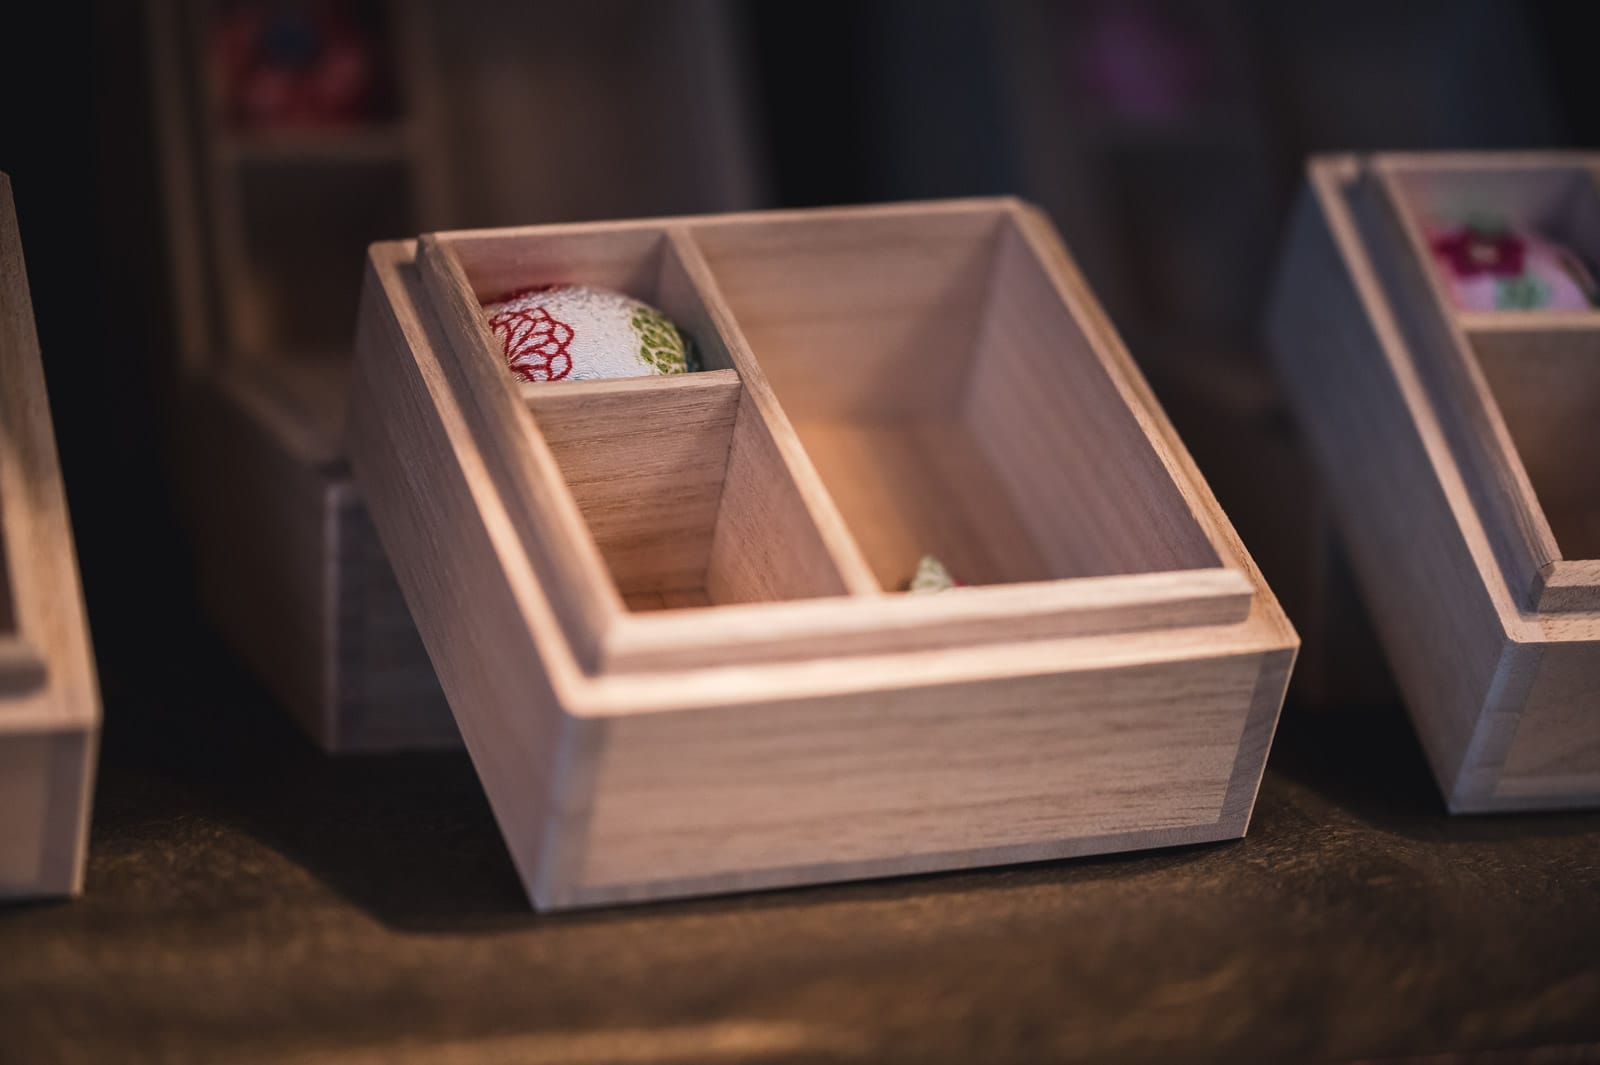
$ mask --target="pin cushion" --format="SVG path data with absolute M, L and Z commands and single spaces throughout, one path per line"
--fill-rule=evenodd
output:
M 490 330 L 500 343 L 508 366 L 519 379 L 532 382 L 624 378 L 683 373 L 693 368 L 692 343 L 681 329 L 657 309 L 641 301 L 609 289 L 591 286 L 558 284 L 519 290 L 483 307 Z
M 1430 234 L 1430 247 L 1457 307 L 1470 311 L 1523 310 L 1585 311 L 1595 305 L 1597 294 L 1594 277 L 1578 253 L 1560 243 L 1497 219 L 1476 219 L 1461 225 L 1436 230 Z

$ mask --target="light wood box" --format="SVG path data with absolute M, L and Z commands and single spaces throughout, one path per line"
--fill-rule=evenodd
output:
M 0 173 L 0 552 L 4 558 L 0 576 L 0 899 L 71 895 L 81 891 L 101 712 L 96 680 L 9 177 Z
M 1600 259 L 1600 156 L 1558 153 L 1341 156 L 1315 159 L 1293 221 L 1268 325 L 1286 385 L 1324 475 L 1366 603 L 1449 807 L 1460 812 L 1595 805 L 1600 799 L 1600 311 L 1466 313 L 1455 308 L 1426 242 L 1430 221 L 1493 212 Z
M 896 874 L 1224 839 L 1244 834 L 1298 640 L 1042 214 L 1008 199 L 974 201 L 445 233 L 371 248 L 348 418 L 353 468 L 532 901 L 552 908 Z M 674 378 L 517 384 L 482 322 L 481 298 L 552 281 L 609 285 L 656 304 L 697 338 L 707 370 Z M 924 552 L 938 557 L 969 586 L 934 594 L 902 594 Z

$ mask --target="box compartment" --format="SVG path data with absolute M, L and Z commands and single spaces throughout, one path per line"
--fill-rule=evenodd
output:
M 819 539 L 808 531 L 793 481 L 777 462 L 735 370 L 719 370 L 666 378 L 524 384 L 523 395 L 626 605 L 634 612 L 844 594 L 845 587 Z
M 845 594 L 847 589 L 758 410 L 747 398 L 722 331 L 665 229 L 646 225 L 623 230 L 584 231 L 526 240 L 461 239 L 451 245 L 464 277 L 479 305 L 522 289 L 550 284 L 583 284 L 613 289 L 657 307 L 690 335 L 704 369 L 680 376 L 520 383 L 516 386 L 534 421 L 533 447 L 548 447 L 625 606 L 638 612 Z
M 884 590 L 904 591 L 923 555 L 935 555 L 963 585 L 983 585 L 1216 567 L 1220 559 L 1093 350 L 1086 330 L 1100 324 L 1069 306 L 1008 212 L 975 212 L 828 221 L 792 219 L 694 227 L 691 232 L 742 335 Z
M 646 223 L 622 229 L 576 227 L 568 231 L 537 236 L 493 231 L 463 235 L 449 242 L 473 299 L 481 306 L 525 289 L 554 284 L 587 285 L 614 290 L 654 306 L 687 332 L 695 341 L 704 369 L 727 369 L 732 365 L 724 342 L 665 227 Z M 582 382 L 544 382 L 570 388 Z
M 1449 160 L 1400 159 L 1383 168 L 1406 228 L 1417 238 L 1416 250 L 1425 260 L 1449 308 L 1464 324 L 1487 318 L 1564 315 L 1592 316 L 1600 324 L 1600 311 L 1524 311 L 1513 309 L 1477 312 L 1458 308 L 1442 287 L 1443 277 L 1428 247 L 1427 235 L 1479 218 L 1503 222 L 1511 229 L 1543 237 L 1574 252 L 1591 273 L 1600 266 L 1600 187 L 1594 169 L 1579 165 L 1520 165 L 1514 160 L 1453 163 Z

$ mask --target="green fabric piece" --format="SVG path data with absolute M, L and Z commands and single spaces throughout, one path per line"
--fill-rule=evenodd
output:
M 942 592 L 956 587 L 956 583 L 944 565 L 932 555 L 925 555 L 919 562 L 916 573 L 909 585 L 909 591 L 916 593 Z
M 663 315 L 651 308 L 641 306 L 635 309 L 631 319 L 631 324 L 640 341 L 640 356 L 663 374 L 681 374 L 689 371 L 689 346 L 686 338 L 678 328 Z

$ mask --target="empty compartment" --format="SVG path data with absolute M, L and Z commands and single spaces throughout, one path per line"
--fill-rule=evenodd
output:
M 1389 171 L 1400 209 L 1407 214 L 1455 308 L 1463 313 L 1550 310 L 1585 313 L 1593 309 L 1595 269 L 1600 263 L 1600 188 L 1592 171 L 1584 167 L 1480 168 L 1420 165 L 1393 167 Z M 1468 228 L 1482 233 L 1482 239 L 1463 242 L 1462 235 Z M 1547 304 L 1564 296 L 1565 305 L 1552 307 Z
M 811 523 L 759 415 L 731 369 L 684 376 L 524 387 L 528 404 L 628 608 L 639 611 L 845 594 L 845 585 Z
M 1600 559 L 1600 397 L 1600 330 L 1495 331 L 1472 334 L 1471 344 L 1564 559 Z
M 1215 567 L 1219 558 L 1073 315 L 1006 208 L 984 208 L 822 219 L 804 218 L 697 227 L 693 231 L 734 317 L 884 590 L 906 589 L 924 555 L 936 556 L 965 585 Z

